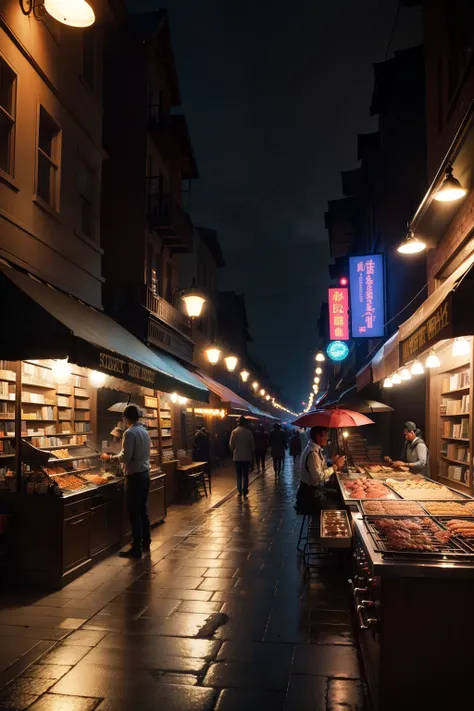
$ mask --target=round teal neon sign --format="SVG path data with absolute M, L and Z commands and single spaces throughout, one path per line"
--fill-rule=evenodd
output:
M 345 342 L 341 341 L 332 341 L 328 346 L 326 352 L 329 358 L 334 361 L 337 362 L 343 361 L 349 354 L 349 347 Z

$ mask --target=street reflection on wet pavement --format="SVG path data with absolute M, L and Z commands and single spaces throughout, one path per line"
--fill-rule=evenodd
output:
M 39 651 L 51 650 L 4 687 L 6 677 L 0 676 L 0 708 L 42 711 L 136 710 L 185 711 L 263 709 L 294 711 L 361 711 L 365 708 L 358 656 L 354 641 L 347 588 L 347 571 L 336 564 L 318 568 L 304 581 L 301 557 L 295 550 L 301 521 L 293 509 L 297 481 L 292 462 L 287 461 L 283 476 L 276 483 L 272 470 L 252 483 L 248 500 L 235 496 L 207 513 L 198 525 L 166 539 L 167 523 L 155 532 L 151 556 L 136 563 L 112 557 L 77 581 L 21 610 L 19 622 L 14 610 L 0 611 L 0 634 L 9 634 L 2 627 L 19 630 L 10 640 L 28 643 L 28 614 L 34 621 L 60 619 L 63 627 L 44 625 L 56 631 Z

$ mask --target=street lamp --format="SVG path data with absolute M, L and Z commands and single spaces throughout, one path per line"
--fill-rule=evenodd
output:
M 259 385 L 258 381 L 254 381 L 252 385 L 253 390 L 256 392 L 258 390 L 259 386 Z
M 243 382 L 246 383 L 248 380 L 250 373 L 246 370 L 245 369 L 241 371 L 240 375 Z
M 425 242 L 416 237 L 412 230 L 409 231 L 404 239 L 397 249 L 400 254 L 414 254 L 419 253 L 425 250 L 427 246 Z
M 193 286 L 190 290 L 184 291 L 181 297 L 185 304 L 186 310 L 189 318 L 193 319 L 201 317 L 202 310 L 206 300 Z
M 46 12 L 60 23 L 73 27 L 80 28 L 86 28 L 94 24 L 95 20 L 95 14 L 93 9 L 87 0 L 20 0 L 20 6 L 23 13 L 27 16 L 31 14 L 38 20 L 43 20 Z
M 221 354 L 221 350 L 214 346 L 207 349 L 206 352 L 207 357 L 210 364 L 213 365 L 217 364 L 220 358 Z
M 323 372 L 321 367 L 318 366 L 315 371 L 316 375 L 320 376 L 322 373 Z
M 445 179 L 440 187 L 433 196 L 433 199 L 439 202 L 451 202 L 459 200 L 467 194 L 467 190 L 463 188 L 461 184 L 454 176 L 452 167 L 448 167 L 446 171 Z
M 318 352 L 315 358 L 316 361 L 319 362 L 323 362 L 325 361 L 325 357 L 323 353 L 321 351 L 319 352 Z
M 265 398 L 267 402 L 268 401 L 271 399 L 271 398 L 269 394 L 267 394 Z
M 260 394 L 263 398 L 266 394 L 266 393 L 265 389 L 261 389 L 260 392 Z
M 227 356 L 225 359 L 226 367 L 227 365 L 227 370 L 230 372 L 234 372 L 238 362 L 238 358 L 234 356 Z

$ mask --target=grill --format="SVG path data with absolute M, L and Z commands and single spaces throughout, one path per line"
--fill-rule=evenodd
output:
M 396 516 L 364 516 L 367 529 L 374 542 L 376 551 L 381 553 L 383 557 L 412 559 L 416 558 L 441 560 L 448 559 L 464 560 L 474 554 L 474 540 L 471 547 L 461 544 L 455 536 L 447 542 L 440 542 L 435 536 L 435 531 L 430 527 L 434 524 L 441 533 L 446 529 L 437 521 L 430 516 L 418 517 Z M 394 521 L 400 524 L 404 522 L 417 523 L 421 529 L 418 533 L 424 534 L 429 540 L 429 545 L 432 550 L 427 551 L 409 550 L 399 550 L 391 547 L 385 534 L 377 528 L 376 524 L 381 521 Z M 400 525 L 394 526 L 394 530 L 401 529 Z M 413 531 L 412 536 L 417 534 Z

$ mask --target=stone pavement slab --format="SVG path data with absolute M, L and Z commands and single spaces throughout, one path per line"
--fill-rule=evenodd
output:
M 0 635 L 15 642 L 5 663 L 15 656 L 16 678 L 3 677 L 0 711 L 5 708 L 29 708 L 39 711 L 205 711 L 268 710 L 275 711 L 364 711 L 364 689 L 352 628 L 345 570 L 336 567 L 320 568 L 305 581 L 296 545 L 300 522 L 292 508 L 298 480 L 289 461 L 283 475 L 276 483 L 272 473 L 253 481 L 247 501 L 233 496 L 221 505 L 194 515 L 189 511 L 194 507 L 171 508 L 166 524 L 153 532 L 152 554 L 138 562 L 111 559 L 57 593 L 12 602 L 0 617 Z M 39 630 L 51 637 L 41 659 L 29 657 L 27 668 L 19 663 L 37 647 Z

